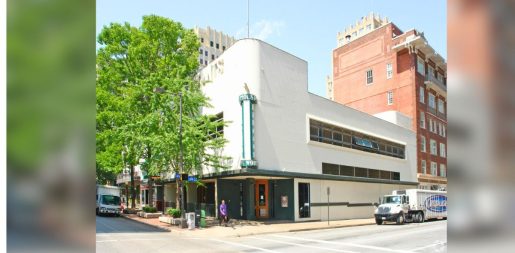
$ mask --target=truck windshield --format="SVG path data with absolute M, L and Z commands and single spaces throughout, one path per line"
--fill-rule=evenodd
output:
M 101 199 L 101 203 L 107 205 L 120 205 L 120 197 L 118 196 L 106 195 L 102 195 Z
M 383 200 L 384 205 L 385 204 L 390 204 L 388 203 L 395 204 L 400 204 L 401 202 L 401 197 L 399 196 L 385 196 Z

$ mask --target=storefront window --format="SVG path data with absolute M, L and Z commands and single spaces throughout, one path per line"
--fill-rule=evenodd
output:
M 298 184 L 299 204 L 299 217 L 302 218 L 309 218 L 310 216 L 310 187 L 309 183 L 300 183 Z

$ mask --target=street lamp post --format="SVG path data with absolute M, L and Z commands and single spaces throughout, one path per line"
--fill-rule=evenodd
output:
M 185 206 L 184 195 L 182 179 L 182 174 L 184 171 L 183 151 L 182 138 L 183 140 L 182 131 L 182 114 L 183 116 L 182 107 L 182 99 L 183 95 L 181 91 L 177 94 L 168 92 L 166 92 L 163 88 L 159 87 L 155 88 L 154 92 L 159 93 L 166 93 L 172 95 L 178 95 L 179 97 L 179 109 L 180 113 L 179 124 L 179 136 L 180 158 L 180 166 L 179 170 L 180 177 L 177 181 L 177 186 L 179 190 L 179 202 L 181 206 L 181 218 L 182 222 L 181 226 L 184 227 L 185 211 Z

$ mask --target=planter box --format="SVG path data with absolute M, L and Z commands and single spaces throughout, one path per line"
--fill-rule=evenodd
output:
M 152 213 L 139 212 L 136 214 L 140 217 L 147 218 L 159 218 L 162 214 L 162 212 Z
M 175 218 L 168 216 L 160 216 L 159 219 L 160 222 L 167 223 L 173 225 L 180 225 L 180 218 Z

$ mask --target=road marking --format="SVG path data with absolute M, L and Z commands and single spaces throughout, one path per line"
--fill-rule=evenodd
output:
M 110 242 L 114 242 L 131 241 L 164 241 L 169 239 L 155 239 L 149 238 L 151 239 L 145 239 L 135 238 L 133 239 L 119 239 L 107 240 L 95 241 L 98 243 Z
M 287 244 L 296 246 L 312 248 L 317 249 L 327 250 L 331 251 L 342 252 L 352 253 L 356 253 L 358 252 L 343 250 L 330 248 L 307 245 L 289 242 L 280 241 L 276 240 L 262 238 L 254 237 L 249 237 L 252 239 L 262 240 L 274 242 L 283 244 Z
M 226 241 L 215 239 L 209 239 L 209 240 L 217 242 L 229 244 L 231 245 L 243 247 L 268 252 L 279 253 L 276 251 L 270 250 L 253 246 L 243 244 L 232 242 Z
M 290 239 L 308 241 L 312 242 L 323 243 L 339 245 L 363 248 L 376 250 L 393 252 L 408 253 L 412 252 L 413 251 L 398 250 L 382 247 L 366 245 L 356 244 L 352 243 L 336 242 L 322 240 L 312 239 L 301 238 L 288 236 L 278 235 L 271 235 L 271 236 Z
M 442 245 L 442 246 L 447 244 L 447 242 L 439 242 L 432 244 L 428 245 L 413 249 L 410 251 L 417 251 L 432 247 L 438 246 Z

